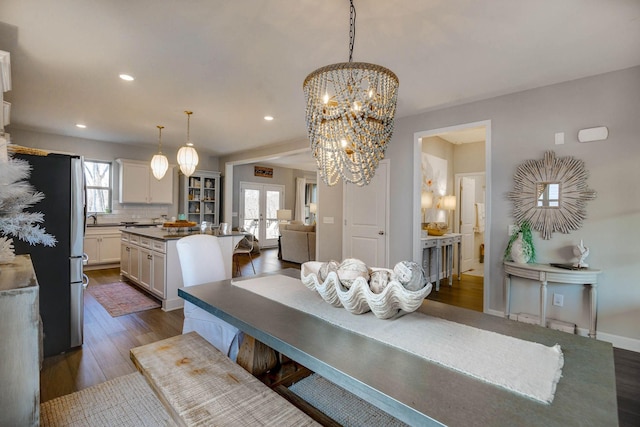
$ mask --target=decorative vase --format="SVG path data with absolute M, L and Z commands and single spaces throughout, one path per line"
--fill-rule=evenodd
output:
M 532 252 L 533 252 L 530 244 L 526 242 L 523 238 L 523 234 L 521 231 L 515 241 L 513 241 L 511 248 L 511 257 L 514 262 L 522 264 L 526 264 L 530 261 Z

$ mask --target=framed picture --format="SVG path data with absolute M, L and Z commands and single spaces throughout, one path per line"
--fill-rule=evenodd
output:
M 254 166 L 254 176 L 260 177 L 273 178 L 273 168 L 258 166 Z

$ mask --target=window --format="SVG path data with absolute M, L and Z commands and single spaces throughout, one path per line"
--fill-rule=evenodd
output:
M 111 163 L 102 161 L 84 161 L 87 198 L 87 212 L 108 213 L 111 211 L 111 195 L 112 191 L 111 184 Z

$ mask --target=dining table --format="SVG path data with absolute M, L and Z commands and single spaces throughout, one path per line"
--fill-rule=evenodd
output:
M 454 426 L 484 425 L 501 426 L 523 426 L 618 425 L 615 376 L 612 344 L 512 320 L 493 315 L 456 307 L 429 300 L 424 301 L 416 312 L 487 331 L 549 346 L 559 345 L 563 352 L 564 364 L 553 402 L 545 403 L 520 395 L 386 343 L 349 330 L 305 312 L 278 302 L 276 298 L 268 298 L 234 285 L 231 279 L 178 289 L 179 296 L 218 317 L 340 387 L 383 410 L 407 424 L 415 426 L 445 425 Z M 276 274 L 300 279 L 300 270 L 286 269 L 281 271 L 249 277 L 259 286 L 260 280 Z M 469 347 L 467 355 L 473 358 L 473 349 Z M 318 304 L 327 304 L 319 298 Z

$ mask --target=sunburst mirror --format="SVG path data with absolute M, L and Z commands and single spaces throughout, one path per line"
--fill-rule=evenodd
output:
M 519 165 L 514 176 L 514 187 L 512 192 L 507 193 L 507 198 L 514 203 L 514 218 L 518 224 L 528 221 L 533 229 L 539 231 L 543 239 L 547 240 L 551 238 L 553 232 L 561 232 L 566 234 L 581 227 L 583 221 L 586 217 L 586 202 L 596 198 L 596 191 L 587 188 L 588 171 L 585 169 L 583 161 L 570 157 L 556 158 L 554 151 L 547 151 L 542 160 L 528 160 Z

